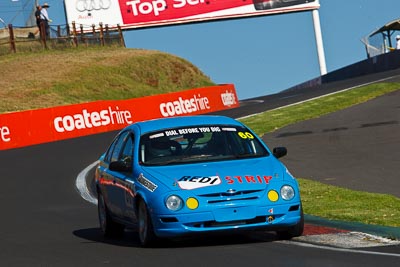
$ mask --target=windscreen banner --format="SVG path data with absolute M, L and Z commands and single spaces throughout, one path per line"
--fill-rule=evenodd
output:
M 318 9 L 320 5 L 318 0 L 64 0 L 68 24 L 82 25 L 84 29 L 100 24 L 112 26 L 120 26 L 124 29 L 131 29 L 145 27 L 158 26 L 223 19 L 229 19 L 254 16 L 269 15 L 282 13 L 297 12 Z
M 67 139 L 121 129 L 135 122 L 161 118 L 202 114 L 238 107 L 239 103 L 235 89 L 232 84 L 226 84 L 187 90 L 179 92 L 117 101 L 101 101 L 33 110 L 0 114 L 0 150 L 4 150 Z

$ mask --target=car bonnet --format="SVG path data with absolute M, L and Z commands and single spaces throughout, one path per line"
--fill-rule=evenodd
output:
M 148 167 L 144 168 L 146 172 L 146 177 L 154 183 L 161 183 L 169 187 L 169 190 L 198 190 L 199 192 L 217 192 L 231 190 L 241 191 L 244 190 L 261 190 L 266 189 L 271 182 L 282 180 L 285 168 L 280 162 L 269 157 L 255 159 L 226 161 L 216 162 L 208 162 L 193 164 L 187 164 L 183 165 Z

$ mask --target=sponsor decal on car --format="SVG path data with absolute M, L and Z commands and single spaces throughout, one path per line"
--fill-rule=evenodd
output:
M 145 178 L 143 174 L 140 174 L 138 178 L 138 182 L 151 192 L 154 192 L 158 186 L 146 178 Z
M 179 179 L 177 183 L 181 189 L 189 190 L 194 189 L 205 187 L 218 185 L 221 184 L 221 180 L 219 176 L 183 176 L 183 177 Z
M 243 176 L 226 176 L 225 179 L 228 184 L 241 183 L 252 183 L 269 184 L 269 181 L 273 178 L 272 176 L 260 175 L 245 175 Z
M 274 214 L 274 209 L 272 208 L 267 211 L 271 214 Z
M 157 138 L 155 137 L 170 136 L 175 136 L 187 134 L 198 133 L 203 133 L 218 132 L 222 132 L 220 131 L 224 130 L 217 126 L 213 126 L 209 127 L 206 126 L 202 127 L 198 127 L 184 128 L 180 129 L 166 130 L 165 132 L 160 134 L 160 133 L 150 136 L 150 139 Z M 234 129 L 235 131 L 237 130 L 235 129 Z
M 177 182 L 177 183 L 181 189 L 190 190 L 209 186 L 213 186 L 221 184 L 223 182 L 219 176 L 182 176 Z M 274 176 L 260 175 L 246 175 L 242 176 L 225 176 L 225 183 L 230 184 L 241 183 L 239 184 L 247 183 L 251 183 L 268 184 L 273 177 Z

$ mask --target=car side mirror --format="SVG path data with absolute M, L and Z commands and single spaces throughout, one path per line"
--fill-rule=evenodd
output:
M 286 147 L 275 147 L 273 150 L 273 154 L 276 158 L 280 158 L 286 155 L 287 155 L 287 151 Z
M 109 170 L 113 171 L 122 172 L 131 172 L 132 170 L 132 166 L 126 162 L 124 161 L 114 161 L 109 164 Z

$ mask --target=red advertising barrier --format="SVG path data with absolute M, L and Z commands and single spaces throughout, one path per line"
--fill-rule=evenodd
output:
M 119 101 L 99 101 L 87 103 L 19 112 L 0 114 L 0 150 L 10 149 L 88 135 L 120 129 L 135 122 L 158 118 L 202 114 L 239 106 L 236 91 L 232 84 L 228 84 L 187 90 L 179 92 Z

